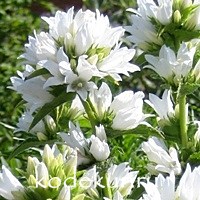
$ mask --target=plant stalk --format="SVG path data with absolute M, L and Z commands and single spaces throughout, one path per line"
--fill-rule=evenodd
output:
M 108 181 L 105 173 L 103 176 L 102 183 L 105 187 L 104 186 L 103 190 L 105 197 L 108 197 L 106 198 L 112 199 L 112 194 L 111 189 L 108 183 Z
M 187 148 L 188 146 L 188 141 L 187 128 L 188 130 L 187 123 L 187 110 L 186 99 L 186 95 L 180 95 L 179 100 L 179 108 L 180 122 L 181 142 L 183 146 L 183 148 Z

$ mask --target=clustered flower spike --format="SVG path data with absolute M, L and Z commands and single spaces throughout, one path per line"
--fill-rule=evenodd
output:
M 23 59 L 25 66 L 24 72 L 17 71 L 18 76 L 11 77 L 12 84 L 11 88 L 21 95 L 25 105 L 25 110 L 16 125 L 15 133 L 20 136 L 20 132 L 30 132 L 30 138 L 39 139 L 36 145 L 45 143 L 44 149 L 29 148 L 41 155 L 28 157 L 26 170 L 17 168 L 17 174 L 23 175 L 23 179 L 17 179 L 2 156 L 1 160 L 3 164 L 0 174 L 0 196 L 9 200 L 27 200 L 31 199 L 62 200 L 123 200 L 128 199 L 151 200 L 193 200 L 200 199 L 199 181 L 200 177 L 200 167 L 189 166 L 194 161 L 199 161 L 200 122 L 191 120 L 188 114 L 187 96 L 199 88 L 200 76 L 199 46 L 200 16 L 200 0 L 137 0 L 138 5 L 137 9 L 127 9 L 132 13 L 130 26 L 122 27 L 112 27 L 107 16 L 102 15 L 99 11 L 81 10 L 75 12 L 73 7 L 66 12 L 57 11 L 53 17 L 41 17 L 48 25 L 48 32 L 34 32 L 34 36 L 29 36 L 24 52 L 19 58 Z M 155 115 L 145 113 L 150 108 L 144 106 L 145 92 L 140 91 L 124 90 L 115 96 L 107 83 L 111 81 L 115 84 L 122 80 L 121 75 L 129 76 L 129 74 L 141 69 L 131 62 L 136 53 L 135 49 L 128 48 L 122 43 L 125 30 L 128 34 L 127 39 L 138 49 L 137 62 L 141 61 L 141 66 L 155 71 L 166 84 L 163 86 L 169 86 L 164 91 L 161 98 L 153 94 L 149 94 L 149 100 L 145 101 L 155 112 Z M 144 152 L 144 158 L 138 166 L 132 155 L 132 146 L 138 145 L 141 140 L 143 141 L 139 148 Z M 132 166 L 143 167 L 145 162 L 148 171 L 144 177 L 137 177 L 140 172 L 132 170 Z M 17 150 L 16 154 L 27 145 L 34 142 L 25 141 Z M 127 155 L 120 155 L 124 150 L 128 150 L 129 162 L 119 161 L 127 159 Z M 119 141 L 114 138 L 120 136 Z M 153 117 L 147 121 L 147 117 Z M 134 138 L 138 139 L 135 144 Z
M 179 200 L 199 199 L 199 197 L 200 193 L 198 188 L 199 184 L 199 177 L 200 179 L 199 173 L 200 167 L 195 167 L 193 171 L 191 169 L 190 165 L 188 164 L 184 173 L 181 178 L 178 185 L 176 182 L 175 176 L 172 172 L 169 176 L 165 177 L 163 175 L 159 174 L 155 179 L 155 183 L 150 182 L 144 183 L 145 182 L 140 183 L 144 186 L 146 192 L 140 200 L 164 200 L 162 199 L 168 200 L 172 200 L 181 199 Z
M 6 199 L 13 200 L 24 200 L 29 199 L 30 195 L 36 199 L 41 199 L 45 197 L 47 199 L 54 199 L 59 200 L 64 199 L 68 200 L 83 199 L 100 199 L 100 193 L 98 192 L 105 188 L 103 181 L 103 177 L 101 177 L 96 165 L 86 170 L 78 176 L 76 175 L 77 171 L 77 155 L 76 151 L 66 146 L 62 153 L 55 144 L 52 148 L 46 144 L 42 154 L 42 161 L 35 157 L 29 157 L 26 172 L 23 172 L 27 181 L 26 186 L 23 186 L 13 174 L 4 165 L 0 174 L 0 195 Z M 119 165 L 115 165 L 109 168 L 105 173 L 106 179 L 109 180 L 108 184 L 113 187 L 112 195 L 118 197 L 127 196 L 130 192 L 132 188 L 138 172 L 132 171 L 130 167 L 128 167 L 127 163 L 122 163 Z
M 96 135 L 91 135 L 91 137 L 86 139 L 78 124 L 76 126 L 71 122 L 69 122 L 69 127 L 70 129 L 68 134 L 63 132 L 60 132 L 59 134 L 66 144 L 72 148 L 77 149 L 78 155 L 78 164 L 85 164 L 89 163 L 94 159 L 98 161 L 102 161 L 107 159 L 110 155 L 110 151 L 109 147 L 107 143 L 107 137 L 103 126 L 102 125 L 99 127 L 95 127 L 96 131 Z
M 182 42 L 186 42 L 189 40 L 194 39 L 198 37 L 198 33 L 197 33 L 200 29 L 199 23 L 200 9 L 200 4 L 199 0 L 191 1 L 169 0 L 160 0 L 156 1 L 152 0 L 147 1 L 145 0 L 137 0 L 137 4 L 138 6 L 137 10 L 129 8 L 128 11 L 132 12 L 131 21 L 131 26 L 126 26 L 126 31 L 131 34 L 126 38 L 135 45 L 146 52 L 157 52 L 163 44 L 167 44 L 167 46 L 171 46 L 172 48 L 177 50 L 177 48 Z
M 173 172 L 176 175 L 181 173 L 181 165 L 178 159 L 178 155 L 177 151 L 174 147 L 170 147 L 168 150 L 163 140 L 159 139 L 155 137 L 151 137 L 147 142 L 143 142 L 141 146 L 142 146 L 142 150 L 146 153 L 148 158 L 150 162 L 147 167 L 151 174 L 167 173 L 169 174 Z
M 29 43 L 25 45 L 25 53 L 20 57 L 25 59 L 25 63 L 32 65 L 33 69 L 31 70 L 34 72 L 38 70 L 45 69 L 49 76 L 40 76 L 35 78 L 20 80 L 23 78 L 12 78 L 13 87 L 18 93 L 22 94 L 25 100 L 29 103 L 30 99 L 25 96 L 23 88 L 30 87 L 30 82 L 36 85 L 40 83 L 40 90 L 45 93 L 52 89 L 52 86 L 59 85 L 66 85 L 66 92 L 76 92 L 85 101 L 87 97 L 87 92 L 92 90 L 95 88 L 95 84 L 91 81 L 92 77 L 98 77 L 102 78 L 110 75 L 114 80 L 118 81 L 122 80 L 119 74 L 129 75 L 128 72 L 132 72 L 140 70 L 137 66 L 128 62 L 134 57 L 135 50 L 124 47 L 120 48 L 120 39 L 124 33 L 124 29 L 121 27 L 111 27 L 107 16 L 101 15 L 97 9 L 96 13 L 87 10 L 85 11 L 79 10 L 76 14 L 73 7 L 66 12 L 57 11 L 54 17 L 41 17 L 49 24 L 49 33 L 42 32 L 38 34 L 34 32 L 35 37 L 29 37 Z M 50 93 L 36 108 L 41 107 L 45 103 L 52 99 Z M 39 95 L 42 99 L 44 95 Z M 28 95 L 32 95 L 29 91 Z M 19 82 L 21 82 L 20 86 L 19 88 Z
M 144 124 L 145 119 L 151 115 L 143 113 L 143 103 L 144 93 L 140 91 L 135 93 L 132 91 L 125 91 L 114 97 L 113 101 L 112 98 L 112 94 L 110 89 L 106 83 L 102 83 L 102 84 L 98 90 L 95 90 L 89 94 L 89 98 L 94 108 L 94 111 L 99 119 L 101 120 L 106 116 L 112 115 L 113 117 L 112 123 L 111 127 L 115 130 L 127 130 L 136 128 L 139 124 Z
M 154 56 L 150 55 L 145 55 L 146 60 L 152 65 L 147 65 L 146 67 L 151 69 L 153 70 L 159 75 L 170 83 L 178 84 L 183 78 L 187 78 L 192 68 L 194 53 L 195 55 L 195 49 L 193 46 L 190 50 L 187 43 L 182 43 L 176 55 L 174 51 L 165 45 L 162 46 L 159 53 L 159 57 Z

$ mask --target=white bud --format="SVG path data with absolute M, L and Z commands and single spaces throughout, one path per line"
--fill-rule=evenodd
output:
M 97 161 L 101 161 L 105 160 L 109 157 L 110 153 L 109 147 L 107 143 L 104 141 L 102 142 L 99 138 L 94 136 L 93 134 L 90 139 L 91 141 L 90 152 L 94 157 Z

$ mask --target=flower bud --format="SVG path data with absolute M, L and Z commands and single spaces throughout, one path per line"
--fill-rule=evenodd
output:
M 181 21 L 181 15 L 179 10 L 176 10 L 173 15 L 174 19 L 174 23 L 178 23 L 177 24 Z
M 46 166 L 46 165 L 42 162 L 38 164 L 35 169 L 36 170 L 35 175 L 36 173 L 36 178 L 37 182 L 36 183 L 36 187 L 40 187 L 44 188 L 48 187 L 49 175 L 48 170 Z
M 105 160 L 109 157 L 110 153 L 109 147 L 107 143 L 104 141 L 102 142 L 99 138 L 94 136 L 93 134 L 90 139 L 91 141 L 90 152 L 94 157 L 97 161 L 101 161 Z
M 61 191 L 60 192 L 58 197 L 57 200 L 70 200 L 71 199 L 70 196 L 71 196 L 70 193 L 70 187 L 65 185 L 64 185 Z
M 51 130 L 49 131 L 56 132 L 56 125 L 54 119 L 49 115 L 48 114 L 45 118 L 45 120 L 49 129 Z
M 27 174 L 30 175 L 35 175 L 35 166 L 37 166 L 39 164 L 39 160 L 35 157 L 28 157 L 27 170 Z
M 65 173 L 67 177 L 75 176 L 76 175 L 77 163 L 77 153 L 78 152 L 74 151 L 74 154 L 70 155 L 69 158 L 65 164 L 64 169 L 65 169 Z
M 48 140 L 47 136 L 41 132 L 37 132 L 37 136 L 39 141 L 44 141 Z
M 49 145 L 45 145 L 43 152 L 42 158 L 44 163 L 45 163 L 47 167 L 51 165 L 53 158 L 54 160 L 54 155 L 51 148 L 50 149 Z
M 48 186 L 51 188 L 59 188 L 61 184 L 61 179 L 58 177 L 55 177 L 51 178 L 48 182 Z
M 36 178 L 32 175 L 30 175 L 27 181 L 28 181 L 29 186 L 35 186 L 37 181 L 36 182 Z

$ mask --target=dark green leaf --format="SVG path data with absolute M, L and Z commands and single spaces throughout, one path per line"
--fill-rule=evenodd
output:
M 128 130 L 124 130 L 120 131 L 121 130 L 106 129 L 106 133 L 109 134 L 106 136 L 113 138 L 128 134 L 130 134 L 134 135 L 139 138 L 141 137 L 146 138 L 148 138 L 150 136 L 155 136 L 164 138 L 163 137 L 161 132 L 160 132 L 155 128 L 151 126 L 144 125 L 142 124 L 143 125 L 138 125 L 136 128 Z
M 56 142 L 56 140 L 45 141 L 41 141 L 35 140 L 35 142 L 33 138 L 30 138 L 28 139 L 23 142 L 17 147 L 14 150 L 10 155 L 8 159 L 10 160 L 11 159 L 24 151 L 29 148 L 33 147 L 37 147 L 41 145 L 50 144 L 52 144 Z
M 54 109 L 62 104 L 66 102 L 71 101 L 74 99 L 75 95 L 75 93 L 68 93 L 64 92 L 62 93 L 49 103 L 45 104 L 37 113 L 34 118 L 30 126 L 29 131 L 41 120 Z
M 42 75 L 47 74 L 49 74 L 49 71 L 47 69 L 43 68 L 39 69 L 30 74 L 30 75 L 26 78 L 29 79 Z
M 185 83 L 185 84 L 181 86 L 180 93 L 180 94 L 185 95 L 191 94 L 196 90 L 199 88 L 200 88 L 200 84 L 196 83 L 190 83 L 189 82 Z

